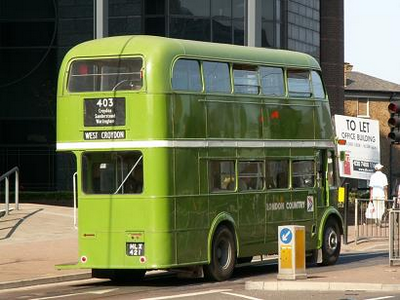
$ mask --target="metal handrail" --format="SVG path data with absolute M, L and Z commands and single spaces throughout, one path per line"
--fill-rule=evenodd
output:
M 0 176 L 0 182 L 5 181 L 5 215 L 8 215 L 10 210 L 9 203 L 9 177 L 14 174 L 15 174 L 15 192 L 14 196 L 15 202 L 15 210 L 19 210 L 19 167 L 15 167 L 10 170 L 4 174 Z
M 76 171 L 73 175 L 73 191 L 74 209 L 74 226 L 76 230 L 77 228 L 77 173 Z

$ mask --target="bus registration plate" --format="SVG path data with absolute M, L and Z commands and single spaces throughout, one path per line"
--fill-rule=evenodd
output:
M 126 243 L 126 254 L 129 256 L 143 256 L 144 254 L 144 243 L 134 243 L 128 242 L 130 243 Z

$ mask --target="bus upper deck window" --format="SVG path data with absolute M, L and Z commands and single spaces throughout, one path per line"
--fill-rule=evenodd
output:
M 284 75 L 283 70 L 282 68 L 270 67 L 260 67 L 260 73 L 262 89 L 262 93 L 265 95 L 270 96 L 282 96 L 285 94 L 284 85 Z
M 313 93 L 315 98 L 324 99 L 325 97 L 325 93 L 321 77 L 319 73 L 315 71 L 311 71 L 312 83 L 313 89 Z
M 141 58 L 124 58 L 122 59 L 105 59 L 83 60 L 77 60 L 72 63 L 69 71 L 68 90 L 71 92 L 85 92 L 104 91 L 127 90 L 138 90 L 142 88 L 143 80 L 141 73 L 143 63 Z
M 288 70 L 287 72 L 288 88 L 289 96 L 292 97 L 310 98 L 312 94 L 311 91 L 309 72 L 308 70 Z
M 202 83 L 201 79 L 200 66 L 199 62 L 195 60 L 183 59 L 179 59 L 174 65 L 172 82 L 172 86 L 174 90 L 189 91 L 193 91 L 198 92 L 202 90 Z
M 229 69 L 229 63 L 214 62 L 204 61 L 203 64 L 203 69 L 205 85 L 206 92 L 225 93 L 231 93 L 231 85 Z
M 258 71 L 256 66 L 246 65 L 234 64 L 233 67 L 234 91 L 239 94 L 259 94 L 259 86 Z

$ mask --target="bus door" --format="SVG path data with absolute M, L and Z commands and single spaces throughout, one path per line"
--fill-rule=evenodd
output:
M 286 209 L 292 212 L 292 218 L 291 220 L 293 224 L 305 226 L 306 232 L 306 242 L 307 248 L 312 248 L 316 241 L 315 237 L 316 229 L 316 210 L 317 194 L 315 186 L 316 185 L 315 174 L 315 159 L 294 159 L 292 162 L 292 190 L 290 202 L 286 203 Z
M 337 197 L 337 185 L 335 161 L 334 159 L 335 155 L 334 150 L 328 149 L 326 150 L 320 150 L 317 154 L 317 179 L 318 199 L 317 206 L 323 211 L 324 208 L 333 204 L 332 201 L 336 201 Z

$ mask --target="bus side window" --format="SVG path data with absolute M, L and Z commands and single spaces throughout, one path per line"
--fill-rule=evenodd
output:
M 314 173 L 314 161 L 310 160 L 299 160 L 297 161 L 293 161 L 292 164 L 292 187 L 295 188 L 307 188 L 314 187 L 315 176 Z
M 255 94 L 255 95 L 259 94 L 259 90 L 260 90 L 258 74 L 257 66 L 247 65 L 233 64 L 233 69 L 234 92 L 240 94 Z
M 184 59 L 180 59 L 174 64 L 172 83 L 172 88 L 175 90 L 189 91 L 193 91 L 198 92 L 202 90 L 202 86 L 199 61 L 194 60 Z
M 214 160 L 209 162 L 209 176 L 210 192 L 212 193 L 224 191 L 235 191 L 235 163 L 233 160 L 231 161 Z
M 262 91 L 263 95 L 272 96 L 282 96 L 285 94 L 284 87 L 284 75 L 283 70 L 282 68 L 268 67 L 260 67 L 260 72 Z
M 238 176 L 238 191 L 257 190 L 263 190 L 264 186 L 264 169 L 262 161 L 240 161 L 238 167 L 239 171 Z
M 325 99 L 325 92 L 323 84 L 321 77 L 319 73 L 315 71 L 311 71 L 312 84 L 313 90 L 313 94 L 315 98 L 321 99 Z
M 309 98 L 312 96 L 309 75 L 309 71 L 307 70 L 288 70 L 287 73 L 288 89 L 289 95 L 290 97 Z
M 225 93 L 231 93 L 231 83 L 229 69 L 229 64 L 227 63 L 214 62 L 204 61 L 203 64 L 203 71 L 204 75 L 205 87 L 206 92 Z
M 288 188 L 289 186 L 288 175 L 289 177 L 289 161 L 287 160 L 267 160 L 266 163 L 266 188 L 269 189 L 279 189 Z

